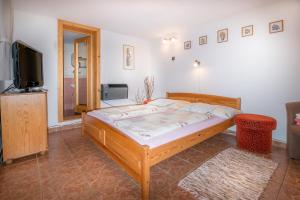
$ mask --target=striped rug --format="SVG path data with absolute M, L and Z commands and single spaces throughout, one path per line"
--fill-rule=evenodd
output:
M 178 185 L 185 190 L 189 192 L 196 198 L 200 200 L 257 200 L 263 192 L 278 164 L 269 159 L 263 158 L 250 153 L 233 148 L 228 148 L 203 164 L 197 169 L 180 181 Z

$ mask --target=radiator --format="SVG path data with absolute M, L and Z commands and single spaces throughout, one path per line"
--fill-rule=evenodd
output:
M 101 84 L 101 100 L 106 100 L 123 99 L 127 99 L 128 97 L 128 85 L 126 84 Z

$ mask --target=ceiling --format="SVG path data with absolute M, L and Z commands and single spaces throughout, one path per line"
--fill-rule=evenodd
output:
M 164 37 L 168 34 L 184 32 L 188 27 L 196 27 L 204 23 L 226 17 L 268 4 L 273 3 L 280 0 L 12 0 L 14 9 L 28 11 L 34 13 L 53 17 L 98 27 L 115 32 L 147 38 L 151 38 Z

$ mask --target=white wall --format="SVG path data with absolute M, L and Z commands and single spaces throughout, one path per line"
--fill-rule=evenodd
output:
M 57 21 L 56 19 L 42 16 L 38 16 L 31 14 L 15 10 L 14 13 L 14 40 L 21 40 L 43 53 L 43 59 L 44 81 L 44 88 L 48 89 L 48 123 L 51 127 L 56 124 L 58 120 L 58 96 L 57 87 L 58 89 L 57 80 Z
M 129 88 L 129 98 L 134 99 L 136 93 L 138 89 L 143 90 L 144 86 L 143 80 L 151 72 L 150 65 L 150 43 L 146 40 L 138 38 L 120 34 L 111 32 L 110 31 L 102 30 L 101 35 L 101 53 L 102 57 L 101 62 L 101 82 L 106 84 L 109 83 L 127 83 Z M 135 56 L 135 70 L 123 70 L 123 44 L 134 46 Z
M 137 88 L 143 88 L 143 79 L 148 73 L 151 74 L 150 65 L 150 48 L 149 44 L 146 40 L 102 30 L 101 37 L 101 83 L 129 83 L 130 95 L 133 98 Z M 43 53 L 44 78 L 45 86 L 48 90 L 48 125 L 51 126 L 58 125 L 58 102 L 57 69 L 57 19 L 48 17 L 41 16 L 21 11 L 15 9 L 14 14 L 14 40 L 22 40 Z M 122 44 L 129 44 L 135 46 L 136 66 L 136 70 L 122 70 L 123 61 Z
M 285 112 L 285 103 L 289 101 L 300 100 L 299 78 L 300 72 L 300 25 L 299 21 L 300 17 L 300 2 L 287 0 L 274 5 L 254 10 L 225 19 L 188 30 L 189 35 L 180 35 L 177 43 L 170 45 L 164 45 L 159 41 L 156 42 L 157 49 L 160 53 L 157 58 L 160 60 L 160 65 L 163 75 L 163 84 L 166 91 L 184 91 L 208 93 L 242 98 L 242 108 L 244 112 L 251 113 L 265 114 L 276 118 L 278 122 L 278 127 L 273 137 L 282 141 L 286 141 Z M 285 20 L 285 30 L 283 33 L 269 34 L 268 29 L 269 22 L 282 19 Z M 219 44 L 216 41 L 216 31 L 225 28 L 229 28 L 229 41 L 225 43 Z M 253 37 L 242 38 L 240 27 L 254 24 L 255 33 Z M 202 35 L 208 35 L 208 45 L 198 46 L 198 37 Z M 183 50 L 183 41 L 192 39 L 192 49 L 188 50 Z M 192 64 L 195 59 L 201 60 L 201 69 L 194 68 Z M 176 62 L 171 62 L 171 56 L 176 56 Z
M 278 127 L 273 137 L 282 140 L 286 140 L 285 121 L 285 109 L 284 104 L 289 101 L 300 99 L 299 81 L 300 67 L 300 47 L 299 43 L 300 27 L 300 8 L 299 1 L 288 0 L 271 6 L 250 11 L 246 13 L 233 16 L 229 18 L 184 31 L 189 35 L 179 35 L 177 43 L 172 45 L 162 45 L 160 40 L 150 41 L 102 30 L 101 41 L 101 79 L 103 83 L 116 83 L 125 82 L 129 84 L 131 98 L 133 97 L 137 88 L 143 88 L 143 79 L 148 74 L 153 74 L 156 78 L 156 87 L 155 96 L 162 96 L 167 91 L 184 91 L 209 93 L 242 98 L 242 107 L 244 112 L 264 114 L 275 117 L 278 121 Z M 49 88 L 48 102 L 49 126 L 57 125 L 57 19 L 40 16 L 19 11 L 15 11 L 14 39 L 20 39 L 44 53 L 44 65 L 45 87 Z M 135 45 L 136 71 L 122 70 L 122 44 Z M 285 33 L 268 34 L 268 22 L 280 19 L 285 19 Z M 216 30 L 229 27 L 229 42 L 220 44 L 216 43 Z M 256 34 L 252 37 L 242 38 L 240 34 L 240 27 L 254 24 Z M 198 46 L 198 37 L 202 35 L 208 35 L 208 45 Z M 192 40 L 192 49 L 183 51 L 183 44 L 184 40 Z M 194 69 L 192 64 L 195 58 L 201 61 L 201 69 Z M 176 56 L 176 62 L 171 62 L 171 56 Z

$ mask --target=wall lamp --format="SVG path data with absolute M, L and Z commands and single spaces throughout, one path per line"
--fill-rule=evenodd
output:
M 200 63 L 201 64 L 199 60 L 196 59 L 193 64 L 194 67 L 200 67 Z
M 162 41 L 164 44 L 176 42 L 174 41 L 177 41 L 176 37 L 169 37 L 167 38 L 163 38 Z

